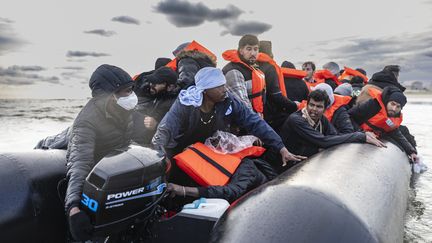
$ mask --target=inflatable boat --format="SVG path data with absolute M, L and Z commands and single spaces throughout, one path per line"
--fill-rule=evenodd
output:
M 407 207 L 409 183 L 411 172 L 407 157 L 402 151 L 391 143 L 387 143 L 388 148 L 379 148 L 365 144 L 345 144 L 325 150 L 292 168 L 271 181 L 248 193 L 229 206 L 224 200 L 201 199 L 170 218 L 161 216 L 166 213 L 159 203 L 165 198 L 166 186 L 165 172 L 167 166 L 163 157 L 148 148 L 135 147 L 104 158 L 95 166 L 85 182 L 81 208 L 89 214 L 95 229 L 95 236 L 108 242 L 134 242 L 138 239 L 142 242 L 314 242 L 403 242 L 404 215 Z M 30 152 L 0 154 L 0 242 L 68 242 L 68 236 L 61 192 L 62 180 L 65 176 L 65 150 L 36 150 Z

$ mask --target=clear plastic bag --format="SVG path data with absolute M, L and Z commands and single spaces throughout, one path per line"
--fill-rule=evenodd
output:
M 213 150 L 218 153 L 225 154 L 229 154 L 236 153 L 240 151 L 249 147 L 253 146 L 253 144 L 258 138 L 254 136 L 250 135 L 242 136 L 238 137 L 228 132 L 220 131 L 216 131 L 213 135 L 205 140 L 205 145 Z
M 425 172 L 428 168 L 424 162 L 423 163 L 423 158 L 420 156 L 418 156 L 418 161 L 417 163 L 413 163 L 413 169 L 414 173 L 418 173 L 417 174 Z

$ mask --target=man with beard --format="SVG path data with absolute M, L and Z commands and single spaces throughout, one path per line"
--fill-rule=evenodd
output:
M 93 168 L 102 158 L 119 149 L 125 148 L 131 143 L 132 131 L 132 112 L 137 103 L 137 97 L 132 89 L 134 82 L 130 76 L 123 69 L 105 64 L 100 66 L 95 70 L 90 79 L 89 84 L 92 91 L 92 97 L 79 113 L 70 129 L 70 133 L 66 157 L 67 165 L 67 171 L 66 178 L 68 182 L 65 200 L 65 209 L 67 213 L 69 228 L 73 238 L 78 241 L 84 241 L 91 239 L 92 228 L 89 217 L 84 211 L 80 210 L 79 206 L 82 199 L 82 192 L 85 179 Z
M 177 76 L 176 72 L 168 67 L 161 67 L 148 76 L 137 77 L 139 78 L 135 81 L 141 85 L 135 87 L 135 91 L 138 96 L 138 104 L 135 110 L 137 111 L 133 114 L 134 121 L 134 141 L 135 141 L 143 145 L 149 145 L 154 134 L 155 134 L 157 126 L 174 102 L 177 96 L 176 88 Z
M 405 151 L 412 161 L 417 162 L 417 151 L 401 132 L 400 125 L 402 122 L 402 117 L 401 110 L 407 102 L 405 95 L 397 88 L 391 85 L 385 88 L 381 91 L 375 88 L 368 88 L 368 94 L 372 98 L 355 106 L 348 111 L 353 121 L 353 125 L 357 125 L 365 131 L 371 131 L 382 137 L 386 138 L 394 142 Z
M 348 143 L 369 143 L 383 148 L 384 144 L 377 139 L 373 133 L 369 132 L 357 132 L 338 135 L 338 133 L 334 127 L 323 114 L 330 103 L 330 100 L 326 92 L 322 90 L 314 90 L 309 94 L 306 107 L 298 111 L 291 114 L 282 126 L 280 134 L 283 141 L 288 150 L 303 156 L 311 156 L 317 153 L 322 149 L 325 149 L 339 144 Z M 282 169 L 279 165 L 273 165 L 277 169 Z
M 226 86 L 228 91 L 235 97 L 244 103 L 247 107 L 252 109 L 262 117 L 263 117 L 265 98 L 265 77 L 263 72 L 258 69 L 256 62 L 259 51 L 259 42 L 257 37 L 253 35 L 244 35 L 239 41 L 237 50 L 227 50 L 222 55 L 225 60 L 230 61 L 222 70 L 226 78 Z

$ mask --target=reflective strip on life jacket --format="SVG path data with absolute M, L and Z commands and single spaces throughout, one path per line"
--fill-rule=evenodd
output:
M 352 97 L 350 96 L 343 96 L 335 94 L 334 95 L 334 102 L 331 107 L 327 108 L 324 114 L 327 119 L 331 122 L 334 114 L 339 108 L 345 105 L 348 105 L 352 99 Z
M 332 74 L 329 70 L 325 69 L 321 70 L 319 70 L 314 73 L 314 78 L 316 81 L 321 80 L 323 80 L 324 83 L 326 79 L 330 79 L 333 80 L 338 86 L 343 83 L 341 82 L 340 82 L 336 76 Z
M 302 79 L 307 76 L 307 72 L 302 70 L 297 70 L 297 69 L 281 67 L 282 75 L 287 78 L 297 78 Z
M 369 88 L 368 92 L 370 96 L 378 101 L 381 108 L 379 112 L 365 123 L 361 124 L 361 128 L 365 131 L 371 131 L 379 135 L 381 133 L 386 132 L 390 132 L 398 128 L 404 119 L 401 113 L 399 117 L 388 117 L 387 113 L 386 108 L 382 101 L 382 93 L 380 90 L 373 88 Z
M 368 81 L 368 77 L 360 72 L 356 70 L 345 66 L 344 68 L 344 72 L 338 77 L 339 81 L 341 81 L 349 76 L 358 76 L 362 78 L 365 85 Z
M 265 85 L 265 76 L 263 72 L 243 62 L 238 55 L 238 50 L 226 50 L 222 55 L 225 60 L 236 63 L 240 63 L 252 71 L 252 93 L 249 98 L 251 100 L 252 106 L 255 111 L 259 113 L 263 113 L 264 109 L 264 105 Z
M 277 64 L 271 57 L 264 53 L 259 53 L 257 59 L 258 62 L 266 62 L 273 66 L 275 69 L 277 74 L 279 86 L 281 92 L 283 96 L 287 97 L 286 89 L 285 87 L 284 76 L 283 76 L 281 67 L 278 65 Z
M 214 151 L 205 145 L 199 142 L 190 146 L 181 153 L 177 154 L 174 158 L 178 167 L 191 177 L 197 183 L 202 186 L 222 186 L 228 183 L 232 175 L 238 167 L 242 159 L 247 156 L 260 156 L 264 153 L 265 149 L 261 147 L 253 146 L 234 154 L 221 154 Z
M 181 51 L 191 51 L 195 50 L 199 52 L 203 53 L 207 55 L 211 58 L 215 60 L 217 59 L 215 54 L 214 54 L 209 50 L 194 40 Z M 168 67 L 169 67 L 175 71 L 177 71 L 177 58 L 175 58 L 167 64 L 165 65 Z

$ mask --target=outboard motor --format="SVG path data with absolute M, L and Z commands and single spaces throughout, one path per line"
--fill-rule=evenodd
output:
M 165 175 L 167 164 L 163 156 L 156 151 L 146 148 L 133 146 L 128 150 L 111 156 L 107 156 L 100 161 L 96 165 L 87 177 L 84 185 L 81 203 L 80 207 L 90 216 L 91 221 L 94 226 L 94 236 L 106 236 L 114 234 L 127 229 L 137 223 L 144 223 L 153 215 L 157 205 L 165 194 L 167 185 Z

